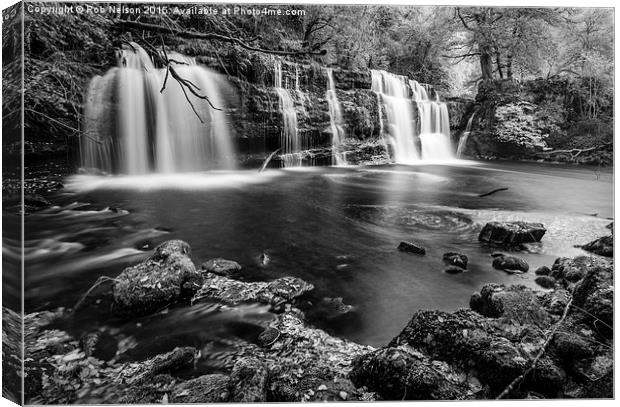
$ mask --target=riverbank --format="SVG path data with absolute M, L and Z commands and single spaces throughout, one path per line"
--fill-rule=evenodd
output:
M 601 257 L 558 258 L 550 267 L 536 270 L 536 274 L 546 279 L 546 289 L 536 290 L 518 285 L 488 284 L 470 297 L 470 308 L 451 312 L 419 310 L 405 327 L 388 345 L 376 349 L 338 338 L 308 325 L 301 307 L 314 288 L 312 284 L 290 277 L 264 282 L 244 282 L 234 278 L 238 263 L 215 258 L 197 267 L 190 261 L 191 247 L 182 241 L 169 241 L 159 246 L 147 260 L 126 269 L 106 287 L 93 290 L 76 309 L 59 309 L 28 314 L 25 319 L 27 402 L 40 404 L 77 403 L 197 403 L 237 401 L 271 402 L 416 399 L 439 400 L 505 398 L 613 398 L 613 259 Z M 110 307 L 103 314 L 121 315 L 129 322 L 144 314 L 165 313 L 177 303 L 190 302 L 194 307 L 205 301 L 218 309 L 251 303 L 264 304 L 272 315 L 255 337 L 245 341 L 235 341 L 225 353 L 183 345 L 142 360 L 127 360 L 138 344 L 107 323 L 84 333 L 79 322 L 79 312 L 90 307 Z M 217 358 L 218 372 L 204 372 L 196 367 L 201 358 Z M 3 349 L 10 353 L 13 333 L 7 329 Z M 14 312 L 3 308 L 4 320 L 15 320 Z

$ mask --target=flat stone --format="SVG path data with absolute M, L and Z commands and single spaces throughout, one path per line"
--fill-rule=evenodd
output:
M 425 255 L 426 251 L 425 248 L 412 242 L 403 241 L 398 245 L 398 250 L 404 252 L 417 254 L 421 255 Z

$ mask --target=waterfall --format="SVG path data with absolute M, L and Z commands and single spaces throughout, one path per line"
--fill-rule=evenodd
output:
M 293 100 L 288 90 L 282 86 L 282 62 L 278 59 L 274 59 L 274 81 L 275 89 L 279 99 L 279 111 L 282 117 L 282 124 L 280 145 L 282 153 L 281 156 L 284 167 L 294 167 L 301 166 L 301 147 L 300 138 L 298 132 L 298 127 L 297 114 Z
M 386 112 L 387 120 L 387 132 L 385 136 L 392 147 L 394 162 L 412 164 L 428 160 L 439 161 L 452 159 L 453 155 L 450 134 L 449 116 L 446 104 L 439 101 L 439 96 L 435 91 L 434 100 L 429 97 L 431 89 L 424 85 L 400 75 L 396 75 L 385 71 L 372 70 L 372 89 L 377 95 Z M 384 125 L 381 121 L 382 134 Z M 380 113 L 380 120 L 383 120 Z
M 345 138 L 345 133 L 342 125 L 343 122 L 340 103 L 338 101 L 333 74 L 333 70 L 331 68 L 327 68 L 328 87 L 326 93 L 326 99 L 328 103 L 330 120 L 330 126 L 332 134 L 333 163 L 340 166 L 347 165 L 346 153 L 340 151 L 341 145 Z
M 92 79 L 88 88 L 84 113 L 84 135 L 80 141 L 82 167 L 95 168 L 108 172 L 119 172 L 127 174 L 167 173 L 215 169 L 233 169 L 235 154 L 231 140 L 225 112 L 211 108 L 207 102 L 186 91 L 196 113 L 192 109 L 179 83 L 171 77 L 168 78 L 165 90 L 160 92 L 166 74 L 164 69 L 156 69 L 147 53 L 138 44 L 132 43 L 132 49 L 123 49 L 118 54 L 118 67 L 110 69 L 103 77 L 97 76 Z M 169 53 L 169 57 L 184 64 L 174 64 L 174 69 L 180 77 L 194 83 L 196 92 L 207 97 L 216 108 L 223 109 L 224 104 L 219 92 L 219 86 L 224 80 L 221 76 L 197 65 L 193 59 L 174 53 Z
M 462 158 L 466 145 L 468 138 L 470 134 L 473 121 L 475 115 L 475 111 L 468 120 L 465 131 L 464 132 L 461 136 L 459 140 L 459 141 L 456 154 L 457 158 Z

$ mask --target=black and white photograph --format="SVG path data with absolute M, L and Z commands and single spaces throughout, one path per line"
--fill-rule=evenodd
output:
M 361 0 L 355 4 L 343 2 L 166 2 L 20 1 L 2 10 L 2 397 L 20 405 L 183 404 L 438 401 L 525 400 L 614 400 L 614 62 L 615 34 L 613 2 L 514 4 L 405 2 L 392 4 Z

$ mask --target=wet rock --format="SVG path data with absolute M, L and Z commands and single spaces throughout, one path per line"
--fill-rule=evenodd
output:
M 551 274 L 551 270 L 549 267 L 545 266 L 541 266 L 535 270 L 535 275 L 542 276 L 548 276 Z
M 581 246 L 582 249 L 602 256 L 609 257 L 613 257 L 613 236 L 604 236 L 589 243 L 585 245 Z
M 355 359 L 350 375 L 352 382 L 358 387 L 364 386 L 371 390 L 377 392 L 384 400 L 451 400 L 466 394 L 468 389 L 464 383 L 457 380 L 457 375 L 447 364 L 430 360 L 420 353 L 408 347 L 387 347 L 362 356 Z
M 610 269 L 602 267 L 596 267 L 589 270 L 583 279 L 577 284 L 573 293 L 573 304 L 584 311 L 583 319 L 589 323 L 598 332 L 606 337 L 610 337 L 613 333 L 613 298 L 614 292 L 612 272 Z
M 120 372 L 127 383 L 132 384 L 144 383 L 159 374 L 172 372 L 193 366 L 197 359 L 199 354 L 196 348 L 190 347 L 177 347 L 171 351 L 154 357 L 142 362 L 129 364 Z
M 540 275 L 542 276 L 538 276 L 535 280 L 536 283 L 543 288 L 548 289 L 554 288 L 556 281 L 554 278 L 547 275 Z
M 242 269 L 240 265 L 236 262 L 231 260 L 227 260 L 222 258 L 214 258 L 216 259 L 211 259 L 205 262 L 201 265 L 201 269 L 205 272 L 213 273 L 222 276 L 230 276 Z
M 148 315 L 189 296 L 200 288 L 202 278 L 189 257 L 190 249 L 187 243 L 178 240 L 166 242 L 157 247 L 153 255 L 142 263 L 124 269 L 122 273 L 115 279 L 113 287 L 114 308 L 124 314 L 129 314 L 133 316 Z
M 528 365 L 527 357 L 512 342 L 496 333 L 495 328 L 480 315 L 468 310 L 460 310 L 453 313 L 449 313 L 438 311 L 419 311 L 415 313 L 410 321 L 400 334 L 390 342 L 389 347 L 408 345 L 423 352 L 431 358 L 446 362 L 454 366 L 475 367 L 480 381 L 490 386 L 493 392 L 501 391 L 516 377 L 525 371 Z
M 24 206 L 28 207 L 32 210 L 39 210 L 51 207 L 52 203 L 48 200 L 42 196 L 37 194 L 28 194 L 24 196 Z
M 231 373 L 229 386 L 231 395 L 231 401 L 236 402 L 250 402 L 254 403 L 267 401 L 267 393 L 269 385 L 269 372 L 266 366 L 259 360 L 255 358 L 247 357 L 237 361 Z
M 137 250 L 146 251 L 153 249 L 153 243 L 149 240 L 146 240 L 138 242 L 135 246 Z
M 454 252 L 443 253 L 443 261 L 448 264 L 452 266 L 456 266 L 466 270 L 468 262 L 468 258 L 466 255 Z
M 573 361 L 591 357 L 594 353 L 593 346 L 594 339 L 591 331 L 579 326 L 566 326 L 565 328 L 557 331 L 550 345 L 550 350 L 560 357 L 562 360 L 569 361 Z
M 606 225 L 606 228 L 612 231 L 612 235 L 613 234 L 614 226 L 614 222 L 609 223 L 611 224 Z
M 426 251 L 425 248 L 412 242 L 403 241 L 398 245 L 398 250 L 404 252 L 417 254 L 421 255 L 425 255 Z
M 461 273 L 465 271 L 463 268 L 455 266 L 450 266 L 445 269 L 444 270 L 445 273 L 452 274 L 457 274 Z
M 546 232 L 545 228 L 541 223 L 519 222 L 488 222 L 483 228 L 479 235 L 479 241 L 504 246 L 516 246 L 525 243 L 532 243 L 539 242 Z
M 259 334 L 257 341 L 260 347 L 268 347 L 275 343 L 280 336 L 280 332 L 277 328 L 269 327 Z
M 286 302 L 302 296 L 314 289 L 313 285 L 295 277 L 284 277 L 268 282 L 244 282 L 210 273 L 204 275 L 203 285 L 192 299 L 192 304 L 202 300 L 219 301 L 229 304 L 238 304 L 244 302 L 256 302 L 274 305 L 282 302 Z
M 539 326 L 546 326 L 549 322 L 549 316 L 535 292 L 525 286 L 519 285 L 506 286 L 497 284 L 487 284 L 481 289 L 480 293 L 474 293 L 470 299 L 470 308 L 480 314 L 490 318 L 497 318 L 502 317 L 513 321 L 520 324 L 533 324 Z
M 567 290 L 561 288 L 556 285 L 554 291 L 546 293 L 541 297 L 541 301 L 548 312 L 552 314 L 557 316 L 562 315 L 569 301 L 570 301 L 571 295 Z
M 520 258 L 514 256 L 505 255 L 501 256 L 495 257 L 492 264 L 493 268 L 500 270 L 512 272 L 526 272 L 529 270 L 529 266 L 526 261 Z
M 229 384 L 230 380 L 228 376 L 221 374 L 210 374 L 201 376 L 181 383 L 175 387 L 171 394 L 170 403 L 180 404 L 195 403 L 219 403 L 229 401 L 230 395 Z
M 564 280 L 564 285 L 569 286 L 573 283 L 575 283 L 582 279 L 590 269 L 598 267 L 606 268 L 612 272 L 613 266 L 613 261 L 605 258 L 590 256 L 580 256 L 573 258 L 567 258 L 565 257 L 556 259 L 552 267 L 552 271 L 550 275 L 560 282 Z
M 94 357 L 106 361 L 111 359 L 115 356 L 117 349 L 117 342 L 115 338 L 107 332 L 98 330 L 84 334 L 80 339 L 80 345 L 82 349 L 87 357 Z

